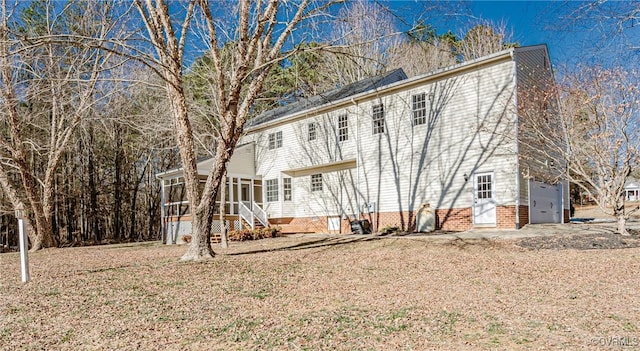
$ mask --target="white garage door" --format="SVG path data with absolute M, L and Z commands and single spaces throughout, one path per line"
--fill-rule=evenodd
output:
M 540 182 L 530 181 L 529 184 L 529 211 L 530 223 L 561 223 L 563 211 L 562 204 L 562 184 L 552 185 Z

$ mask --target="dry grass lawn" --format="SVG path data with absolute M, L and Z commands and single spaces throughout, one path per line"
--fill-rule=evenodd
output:
M 381 350 L 574 349 L 640 349 L 640 248 L 609 250 L 528 250 L 506 241 L 440 242 L 406 238 L 332 237 L 307 236 L 267 239 L 251 243 L 235 243 L 212 260 L 200 263 L 178 262 L 185 246 L 165 246 L 155 243 L 44 250 L 30 255 L 32 281 L 24 285 L 20 283 L 19 254 L 1 254 L 0 350 Z

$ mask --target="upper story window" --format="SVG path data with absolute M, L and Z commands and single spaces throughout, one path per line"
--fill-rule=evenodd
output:
M 278 186 L 278 180 L 277 178 L 275 179 L 270 179 L 266 180 L 266 201 L 269 202 L 277 202 L 278 200 L 278 195 L 279 191 Z
M 338 141 L 344 141 L 348 140 L 348 118 L 346 114 L 344 114 L 338 116 Z
M 412 117 L 413 125 L 421 125 L 426 123 L 426 96 L 425 92 L 420 94 L 412 95 Z
M 282 147 L 282 131 L 279 131 L 274 133 L 270 133 L 268 137 L 269 143 L 269 149 L 274 149 Z
M 292 179 L 290 178 L 283 178 L 283 200 L 286 201 L 291 201 L 292 199 Z
M 385 133 L 385 126 L 384 105 L 382 104 L 376 104 L 378 105 L 373 105 L 372 110 L 373 132 L 373 134 Z
M 309 122 L 307 128 L 308 126 L 308 141 L 313 141 L 317 139 L 317 126 L 315 122 Z
M 322 191 L 323 189 L 322 174 L 315 174 L 311 175 L 311 191 Z

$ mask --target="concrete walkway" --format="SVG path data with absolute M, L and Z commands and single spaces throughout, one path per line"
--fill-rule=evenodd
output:
M 561 235 L 563 236 L 581 234 L 595 234 L 605 232 L 616 233 L 616 223 L 612 222 L 573 222 L 564 224 L 528 224 L 519 230 L 513 229 L 502 229 L 488 228 L 472 229 L 468 231 L 457 233 L 435 234 L 427 234 L 417 233 L 400 236 L 390 236 L 394 238 L 441 240 L 451 240 L 460 239 L 464 240 L 475 239 L 501 239 L 518 239 L 532 237 L 556 236 Z M 628 224 L 628 229 L 640 230 L 640 221 L 630 221 Z

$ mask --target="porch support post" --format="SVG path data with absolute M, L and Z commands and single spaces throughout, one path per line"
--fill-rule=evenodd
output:
M 254 190 L 254 178 L 251 178 L 250 183 L 250 190 L 249 194 L 250 198 L 250 201 L 253 207 L 253 205 L 254 201 L 255 203 Z
M 163 243 L 163 244 L 167 244 L 167 240 L 168 234 L 167 236 L 166 219 L 166 213 L 165 204 L 166 200 L 165 189 L 165 181 L 164 179 L 160 179 L 161 187 L 161 204 L 160 209 L 161 207 L 161 239 Z
M 228 187 L 229 197 L 230 211 L 229 211 L 231 215 L 235 214 L 234 205 L 233 207 L 234 200 L 233 181 L 233 177 L 229 176 L 228 177 L 228 182 L 229 180 Z
M 239 204 L 243 199 L 242 198 L 242 179 L 239 177 L 237 177 L 237 184 L 236 188 L 238 201 Z

